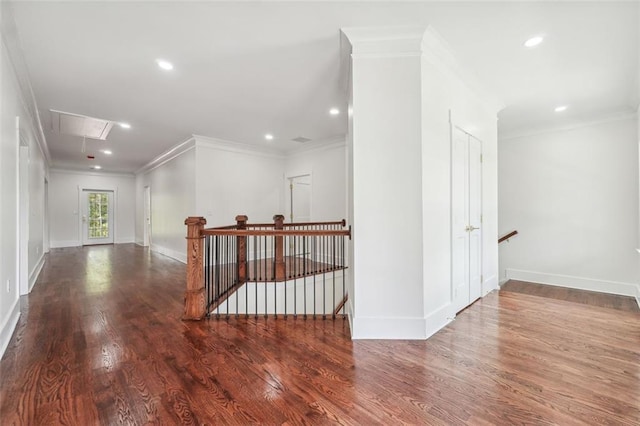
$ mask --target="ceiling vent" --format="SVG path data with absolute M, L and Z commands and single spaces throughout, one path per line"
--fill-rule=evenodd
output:
M 304 137 L 300 136 L 293 139 L 292 140 L 296 142 L 302 143 L 306 143 L 311 141 L 313 139 L 311 139 Z
M 72 135 L 105 141 L 115 122 L 109 120 L 99 119 L 82 115 L 54 110 L 50 110 L 51 115 L 52 131 L 55 133 Z

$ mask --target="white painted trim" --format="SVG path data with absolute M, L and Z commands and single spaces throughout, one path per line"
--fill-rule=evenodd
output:
M 327 151 L 333 149 L 346 149 L 346 136 L 342 136 L 344 137 L 335 138 L 322 141 L 317 141 L 309 142 L 287 153 L 287 158 L 299 156 L 307 153 Z
M 341 32 L 346 36 L 351 46 L 351 54 L 352 58 L 374 58 L 411 56 L 418 57 L 422 54 L 421 50 L 421 46 L 426 27 L 416 26 L 379 26 L 375 27 L 351 27 L 341 28 Z
M 147 173 L 161 166 L 183 154 L 195 148 L 196 144 L 196 139 L 192 136 L 186 140 L 177 144 L 161 154 L 143 166 L 134 173 L 137 175 Z
M 44 254 L 42 254 L 36 265 L 31 273 L 29 277 L 29 285 L 28 292 L 29 294 L 32 290 L 42 270 L 45 263 L 45 258 Z
M 469 72 L 467 67 L 456 57 L 455 52 L 442 36 L 431 26 L 427 26 L 425 30 L 421 46 L 424 59 L 433 65 L 444 69 L 453 74 L 467 86 L 489 110 L 494 112 L 502 109 L 506 106 L 503 101 L 497 98 L 495 94 L 489 90 L 477 79 L 475 75 Z
M 429 314 L 425 318 L 426 330 L 426 337 L 427 339 L 435 334 L 440 330 L 446 326 L 453 320 L 455 316 L 455 312 L 453 312 L 453 303 L 447 303 L 447 304 L 437 309 Z
M 196 146 L 230 152 L 246 154 L 270 158 L 284 159 L 285 155 L 283 151 L 276 150 L 271 148 L 254 145 L 252 145 L 215 138 L 198 135 L 193 135 L 196 141 Z
M 20 310 L 20 301 L 18 297 L 15 301 L 12 307 L 7 314 L 3 320 L 2 325 L 0 329 L 0 359 L 2 358 L 8 346 L 17 324 L 21 313 Z
M 154 244 L 151 245 L 151 250 L 186 264 L 187 260 L 186 250 L 185 248 L 185 252 L 180 252 L 164 247 Z
M 636 293 L 635 298 L 637 303 L 640 309 L 640 285 L 636 285 Z
M 495 290 L 499 290 L 501 284 L 500 284 L 496 275 L 493 275 L 488 278 L 485 279 L 482 284 L 482 297 L 483 297 Z
M 584 290 L 627 296 L 634 297 L 638 296 L 638 286 L 633 283 L 618 282 L 555 274 L 551 274 L 540 272 L 511 269 L 506 269 L 506 275 L 507 279 L 511 279 L 530 282 Z
M 115 177 L 120 177 L 130 179 L 135 179 L 135 175 L 131 173 L 122 173 L 100 172 L 93 172 L 89 171 L 68 169 L 56 168 L 51 168 L 49 173 L 67 174 L 71 174 L 85 176 L 92 176 Z
M 356 340 L 361 339 L 384 339 L 423 340 L 427 338 L 426 318 L 407 317 L 403 318 L 399 317 L 353 317 L 352 339 Z M 435 327 L 429 327 L 430 330 Z
M 504 278 L 499 281 L 499 286 L 500 288 L 509 281 L 509 278 Z
M 600 116 L 596 118 L 577 120 L 569 124 L 541 127 L 528 128 L 519 130 L 499 132 L 498 137 L 499 141 L 509 141 L 517 139 L 542 135 L 553 133 L 573 131 L 581 128 L 610 123 L 620 121 L 636 119 L 636 111 L 624 111 L 604 116 Z
M 113 202 L 112 212 L 113 220 L 112 218 L 113 243 L 116 243 L 117 227 L 117 223 L 116 219 L 117 215 L 118 197 L 118 187 L 111 187 L 89 186 L 87 187 L 79 185 L 78 188 L 78 214 L 77 216 L 79 233 L 78 234 L 80 245 L 84 245 L 84 229 L 82 219 L 82 214 L 84 206 L 84 191 L 108 192 L 112 192 Z
M 114 244 L 131 244 L 135 243 L 135 238 L 133 237 L 124 237 L 126 238 L 121 238 L 114 240 Z
M 76 247 L 81 246 L 81 242 L 77 240 L 56 241 L 55 240 L 50 242 L 50 248 L 52 249 L 59 248 Z
M 145 246 L 144 245 L 144 241 L 141 239 L 136 238 L 135 240 L 135 244 L 143 247 L 147 247 Z
M 353 327 L 354 309 L 352 299 L 353 298 L 349 296 L 346 303 L 346 313 L 349 325 L 349 330 L 351 339 L 353 339 Z

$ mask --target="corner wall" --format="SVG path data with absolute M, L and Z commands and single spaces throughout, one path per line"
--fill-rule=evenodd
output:
M 48 171 L 46 143 L 43 138 L 37 111 L 24 61 L 20 52 L 18 39 L 9 2 L 0 2 L 0 192 L 2 199 L 0 203 L 0 357 L 4 354 L 20 315 L 19 294 L 19 275 L 26 276 L 33 286 L 44 261 L 44 244 L 45 220 L 43 208 L 44 198 L 44 178 Z M 20 201 L 18 194 L 19 175 L 28 179 L 29 185 L 21 186 L 28 191 L 29 203 L 33 208 L 28 212 L 28 234 L 21 230 L 18 212 Z M 20 138 L 23 145 L 29 148 L 29 162 L 26 169 L 19 173 L 19 152 Z M 19 274 L 19 256 L 21 242 L 26 245 L 27 260 L 21 264 L 27 268 L 26 274 Z M 18 131 L 18 121 L 21 136 Z
M 519 235 L 500 247 L 500 271 L 502 280 L 510 278 L 637 297 L 637 286 L 639 278 L 637 246 L 639 233 L 638 126 L 636 117 L 629 115 L 621 119 L 596 123 L 589 123 L 577 128 L 509 139 L 500 141 L 499 149 L 500 197 L 500 232 L 505 233 L 517 228 Z
M 143 195 L 145 186 L 149 186 L 151 190 L 151 249 L 180 261 L 186 264 L 186 228 L 183 221 L 189 216 L 198 216 L 195 199 L 196 187 L 195 179 L 196 157 L 195 146 L 192 142 L 182 151 L 154 168 L 136 175 L 135 189 L 136 209 L 129 213 L 137 224 L 136 230 L 137 236 L 136 241 L 142 242 L 142 235 Z

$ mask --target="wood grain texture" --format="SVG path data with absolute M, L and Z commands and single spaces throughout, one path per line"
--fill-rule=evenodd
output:
M 452 323 L 427 341 L 350 341 L 347 321 L 244 318 L 221 321 L 182 322 L 181 318 L 186 266 L 133 244 L 52 250 L 32 294 L 22 299 L 22 316 L 4 358 L 0 362 L 0 425 L 82 425 L 153 424 L 157 425 L 272 424 L 421 424 L 438 425 L 593 424 L 636 425 L 640 423 L 640 314 L 506 291 L 492 293 L 464 311 Z
M 501 291 L 507 291 L 528 294 L 575 303 L 587 304 L 593 306 L 633 312 L 640 312 L 640 309 L 635 299 L 632 297 L 589 291 L 575 289 L 563 287 L 512 280 L 510 280 L 501 286 Z

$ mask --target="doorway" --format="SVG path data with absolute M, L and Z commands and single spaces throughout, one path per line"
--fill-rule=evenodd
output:
M 311 174 L 306 174 L 287 178 L 289 179 L 289 219 L 290 223 L 311 222 Z
M 114 244 L 114 192 L 103 190 L 91 190 L 83 189 L 81 198 L 82 204 L 82 245 L 109 244 Z
M 452 127 L 451 156 L 452 160 L 451 175 L 452 183 L 451 188 L 452 218 L 451 222 L 452 230 L 452 297 L 455 313 L 460 311 L 481 297 L 482 287 L 482 142 L 470 134 L 456 127 Z
M 144 203 L 143 210 L 143 246 L 151 246 L 151 229 L 152 231 L 151 222 L 151 190 L 150 186 L 144 186 L 143 203 Z

